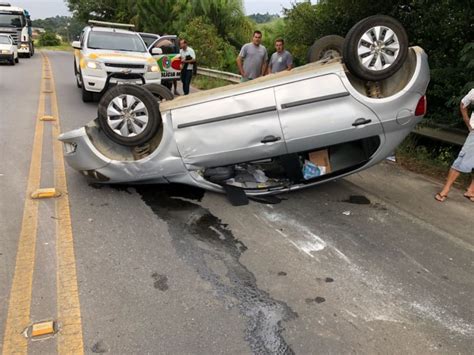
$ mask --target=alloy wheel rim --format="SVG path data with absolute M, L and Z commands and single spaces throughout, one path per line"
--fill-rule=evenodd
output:
M 118 135 L 125 138 L 129 138 L 134 137 L 142 133 L 148 125 L 149 121 L 149 116 L 148 111 L 144 103 L 138 98 L 136 96 L 123 94 L 114 98 L 109 104 L 107 110 L 107 125 Z
M 374 71 L 380 71 L 391 67 L 398 57 L 400 52 L 400 43 L 398 37 L 393 30 L 385 26 L 374 26 L 364 33 L 358 44 L 358 57 L 360 62 L 364 68 Z

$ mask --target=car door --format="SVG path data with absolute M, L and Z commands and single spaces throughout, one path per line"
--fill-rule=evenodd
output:
M 150 53 L 153 48 L 162 48 L 162 54 L 158 55 L 153 55 L 159 67 L 161 72 L 162 80 L 172 80 L 180 78 L 181 63 L 181 59 L 179 53 L 179 47 L 178 38 L 175 36 L 161 36 L 155 43 L 150 46 Z
M 178 148 L 185 163 L 202 167 L 214 167 L 252 161 L 286 154 L 286 149 L 278 116 L 273 88 L 259 90 L 235 95 L 173 109 L 171 113 Z
M 346 89 L 338 75 L 334 74 L 327 74 L 281 85 L 275 88 L 275 93 L 278 110 L 284 136 L 289 153 L 304 152 L 341 143 L 383 134 L 383 127 L 375 113 L 352 97 Z

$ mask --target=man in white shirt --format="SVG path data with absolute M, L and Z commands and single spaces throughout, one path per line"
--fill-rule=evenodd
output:
M 194 50 L 190 47 L 185 39 L 180 39 L 180 54 L 182 66 L 181 69 L 181 78 L 183 85 L 183 89 L 184 95 L 188 95 L 190 90 L 190 85 L 192 78 L 194 66 L 196 62 L 196 55 Z
M 474 169 L 474 110 L 469 118 L 468 110 L 469 106 L 474 106 L 474 89 L 471 89 L 469 93 L 461 100 L 460 109 L 463 119 L 469 130 L 469 134 L 458 157 L 453 164 L 450 170 L 445 184 L 441 192 L 436 195 L 435 199 L 440 202 L 444 202 L 445 201 L 452 186 L 461 173 L 471 173 Z M 471 183 L 464 196 L 474 203 L 474 179 Z

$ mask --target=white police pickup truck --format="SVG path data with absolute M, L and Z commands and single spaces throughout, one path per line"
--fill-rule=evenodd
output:
M 105 92 L 110 86 L 123 83 L 143 85 L 152 83 L 161 84 L 161 76 L 160 69 L 152 55 L 161 54 L 161 49 L 157 48 L 149 52 L 143 40 L 138 33 L 132 31 L 134 25 L 128 25 L 96 21 L 89 21 L 89 25 L 84 28 L 78 41 L 74 41 L 72 45 L 75 50 L 74 61 L 74 67 L 77 86 L 82 89 L 82 98 L 84 102 L 94 101 L 95 94 Z

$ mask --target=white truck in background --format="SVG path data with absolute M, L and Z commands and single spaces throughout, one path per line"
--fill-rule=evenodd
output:
M 0 2 L 0 34 L 6 34 L 11 36 L 18 46 L 18 54 L 29 58 L 34 55 L 34 45 L 32 37 L 32 25 L 30 15 L 27 10 L 19 7 L 15 7 L 8 3 Z

